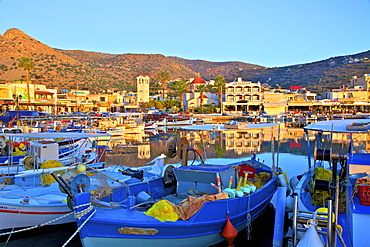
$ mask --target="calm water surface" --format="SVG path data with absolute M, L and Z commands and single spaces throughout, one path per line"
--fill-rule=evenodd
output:
M 185 136 L 189 141 L 191 146 L 210 164 L 225 164 L 249 158 L 253 152 L 257 154 L 257 158 L 269 165 L 273 164 L 282 168 L 289 178 L 303 173 L 307 168 L 308 161 L 307 156 L 308 149 L 302 129 L 289 129 L 274 127 L 275 128 L 243 131 L 239 130 L 233 131 L 188 131 L 170 130 L 159 132 L 130 135 L 114 138 L 105 159 L 108 165 L 125 165 L 134 167 L 143 166 L 157 156 L 165 152 L 167 143 L 174 137 L 179 138 Z M 8 239 L 9 236 L 0 236 L 0 246 L 28 246 L 62 246 L 76 230 L 75 223 L 65 225 L 44 227 L 27 232 L 14 234 Z M 235 246 L 271 246 L 273 233 L 274 210 L 271 206 L 260 218 L 253 222 L 252 229 L 252 240 L 246 241 L 245 231 L 241 232 L 235 241 Z M 348 148 L 348 138 L 340 136 L 324 136 L 324 145 L 340 150 Z M 82 246 L 78 235 L 66 246 Z M 165 163 L 180 163 L 178 158 L 166 159 Z M 189 153 L 189 161 L 193 160 L 195 154 Z M 226 241 L 215 246 L 228 246 Z M 311 151 L 315 148 L 312 143 Z

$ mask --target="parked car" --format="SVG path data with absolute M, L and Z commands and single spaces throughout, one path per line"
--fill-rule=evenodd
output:
M 260 111 L 259 115 L 267 115 L 267 112 L 265 111 Z
M 103 112 L 102 115 L 102 117 L 116 117 L 118 116 L 110 112 Z
M 87 115 L 91 116 L 102 117 L 102 113 L 100 112 L 91 112 Z
M 0 115 L 0 125 L 7 125 L 15 123 L 18 120 L 25 117 L 36 116 L 40 116 L 38 111 L 7 111 Z
M 49 113 L 43 112 L 39 112 L 39 116 L 51 116 L 51 114 Z
M 71 113 L 71 115 L 80 116 L 86 116 L 87 114 L 88 113 L 80 112 L 75 112 Z
M 70 114 L 67 112 L 59 112 L 58 115 L 62 115 L 65 116 Z

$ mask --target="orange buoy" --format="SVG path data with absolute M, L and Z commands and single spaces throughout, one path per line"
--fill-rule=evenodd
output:
M 234 246 L 233 244 L 234 240 L 238 233 L 238 232 L 235 228 L 230 221 L 230 220 L 228 215 L 226 218 L 226 223 L 223 230 L 221 234 L 225 238 L 229 245 L 229 247 L 233 247 Z

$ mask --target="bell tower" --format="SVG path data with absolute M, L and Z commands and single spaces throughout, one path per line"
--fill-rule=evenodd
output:
M 141 75 L 137 77 L 137 95 L 138 103 L 147 102 L 149 102 L 149 86 L 150 78 L 149 76 L 145 76 Z

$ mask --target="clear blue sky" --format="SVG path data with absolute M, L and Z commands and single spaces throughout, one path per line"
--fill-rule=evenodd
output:
M 201 59 L 215 62 L 222 61 L 239 61 L 269 67 L 292 65 L 317 61 L 337 56 L 354 54 L 370 50 L 370 0 L 215 0 L 48 0 L 0 0 L 0 33 L 3 34 L 7 29 L 17 28 L 34 38 L 54 48 L 71 50 L 76 49 L 114 54 L 136 53 L 141 54 L 162 54 L 166 56 L 176 56 L 188 59 Z

